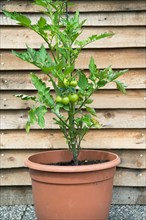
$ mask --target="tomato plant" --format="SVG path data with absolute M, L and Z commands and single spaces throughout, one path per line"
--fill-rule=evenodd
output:
M 103 33 L 96 35 L 91 35 L 84 40 L 80 40 L 79 37 L 82 32 L 85 21 L 81 21 L 78 10 L 75 14 L 65 16 L 68 3 L 68 0 L 36 0 L 33 2 L 37 5 L 42 6 L 42 12 L 43 14 L 36 23 L 24 14 L 2 10 L 5 15 L 17 21 L 20 25 L 37 33 L 42 39 L 42 44 L 39 49 L 34 49 L 27 46 L 26 50 L 22 52 L 14 51 L 12 53 L 21 59 L 30 63 L 37 67 L 41 72 L 48 77 L 48 80 L 52 85 L 51 89 L 47 85 L 38 75 L 31 73 L 30 75 L 32 83 L 36 89 L 37 93 L 35 96 L 30 96 L 23 94 L 16 95 L 23 100 L 31 100 L 35 103 L 28 112 L 28 120 L 26 124 L 26 131 L 29 132 L 30 126 L 37 122 L 41 128 L 45 128 L 45 121 L 44 117 L 47 111 L 51 111 L 55 115 L 54 120 L 58 124 L 66 139 L 69 149 L 73 152 L 74 163 L 78 165 L 78 155 L 81 147 L 81 143 L 87 131 L 92 127 L 101 128 L 101 126 L 96 116 L 95 110 L 89 106 L 92 102 L 91 96 L 96 91 L 105 86 L 110 82 L 114 82 L 119 90 L 125 94 L 125 85 L 116 78 L 124 74 L 127 70 L 114 71 L 110 66 L 100 71 L 97 66 L 92 56 L 88 66 L 89 72 L 88 76 L 85 71 L 80 69 L 76 69 L 75 63 L 80 53 L 84 47 L 93 42 L 108 37 L 112 37 L 113 33 Z M 55 100 L 51 90 L 52 86 L 54 90 L 56 99 Z M 67 114 L 63 114 L 65 110 Z

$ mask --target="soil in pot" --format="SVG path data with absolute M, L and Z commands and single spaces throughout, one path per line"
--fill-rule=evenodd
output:
M 84 165 L 99 164 L 107 162 L 109 162 L 109 160 L 82 160 L 80 161 L 79 159 L 78 164 L 78 166 Z M 77 166 L 75 165 L 73 160 L 67 162 L 63 162 L 51 163 L 45 165 L 49 165 L 64 166 Z

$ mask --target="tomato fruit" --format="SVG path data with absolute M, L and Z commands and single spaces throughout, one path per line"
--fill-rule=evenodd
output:
M 69 99 L 71 103 L 74 103 L 78 101 L 79 97 L 77 94 L 71 94 L 73 95 L 69 95 Z
M 62 99 L 59 95 L 58 97 L 57 95 L 56 100 L 57 103 L 62 102 Z
M 78 81 L 74 80 L 70 82 L 70 86 L 75 87 L 77 86 L 77 82 Z
M 69 83 L 67 79 L 65 78 L 63 82 L 66 87 L 70 86 L 69 85 Z
M 63 100 L 61 102 L 65 105 L 69 104 L 70 100 L 69 97 L 65 97 L 61 99 Z

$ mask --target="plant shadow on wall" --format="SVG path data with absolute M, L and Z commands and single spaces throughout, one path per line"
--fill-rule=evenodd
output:
M 108 217 L 112 194 L 113 180 L 116 168 L 120 161 L 119 157 L 112 153 L 100 151 L 86 150 L 81 150 L 81 143 L 85 135 L 90 128 L 102 128 L 95 111 L 91 106 L 93 102 L 92 94 L 113 81 L 116 85 L 118 90 L 125 94 L 125 85 L 117 79 L 128 70 L 115 71 L 109 66 L 102 70 L 97 67 L 93 57 L 90 58 L 89 65 L 89 74 L 87 75 L 83 69 L 76 69 L 76 62 L 83 48 L 95 41 L 105 38 L 112 37 L 113 33 L 104 33 L 97 35 L 93 35 L 84 40 L 79 40 L 78 38 L 82 32 L 85 21 L 80 21 L 78 10 L 74 15 L 68 16 L 67 9 L 70 4 L 66 1 L 56 0 L 35 0 L 34 3 L 44 8 L 43 14 L 35 24 L 26 16 L 20 13 L 3 10 L 4 14 L 12 19 L 16 20 L 19 24 L 34 31 L 41 36 L 45 45 L 41 45 L 39 51 L 27 46 L 26 50 L 20 53 L 13 51 L 12 53 L 21 59 L 36 66 L 42 72 L 47 76 L 56 94 L 52 96 L 50 87 L 47 87 L 46 83 L 37 75 L 32 72 L 30 74 L 31 80 L 37 91 L 36 96 L 30 96 L 23 94 L 15 95 L 23 100 L 31 100 L 35 103 L 28 112 L 28 120 L 26 124 L 26 131 L 29 132 L 31 125 L 37 123 L 41 128 L 45 128 L 45 114 L 51 112 L 54 114 L 53 122 L 58 125 L 64 136 L 69 150 L 50 151 L 37 154 L 30 156 L 26 161 L 26 165 L 30 168 L 30 172 L 32 180 L 33 195 L 37 218 L 40 220 L 65 219 L 83 220 L 88 219 L 98 219 L 106 220 Z M 88 161 L 96 162 L 101 164 L 94 164 L 86 165 Z M 63 166 L 60 166 L 60 162 L 63 162 Z M 72 164 L 68 163 L 72 159 Z M 68 166 L 64 166 L 66 162 Z

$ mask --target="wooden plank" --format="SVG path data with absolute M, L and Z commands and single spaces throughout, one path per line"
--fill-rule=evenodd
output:
M 32 194 L 32 190 L 31 187 L 27 186 L 15 186 L 17 187 L 13 186 L 14 187 L 9 186 L 5 187 L 6 186 L 2 187 L 1 185 L 0 190 L 0 195 L 2 199 L 0 199 L 0 206 L 15 205 L 28 205 L 33 204 Z
M 146 170 L 139 170 L 118 168 L 114 179 L 114 185 L 117 186 L 124 186 L 139 187 L 143 187 L 145 186 Z M 17 169 L 13 168 L 14 169 L 2 169 L 1 172 L 0 185 L 3 186 L 27 186 L 31 185 L 31 181 L 29 176 L 28 169 L 24 168 Z
M 14 205 L 29 205 L 33 204 L 32 195 L 32 190 L 30 186 L 16 186 L 10 187 L 12 186 L 7 186 L 5 187 L 1 187 L 0 191 L 1 197 L 0 204 L 1 206 Z M 146 191 L 144 187 L 121 187 L 115 186 L 113 189 L 113 196 L 112 203 L 113 205 L 117 204 L 134 205 L 146 205 Z
M 141 187 L 139 186 L 145 187 L 146 181 L 145 183 L 146 177 L 146 170 L 137 170 L 139 169 L 135 170 L 127 169 L 118 168 L 114 179 L 114 185 L 117 186 L 132 186 Z
M 82 33 L 78 39 L 79 40 L 83 40 L 89 37 L 89 36 L 103 33 L 108 32 L 116 34 L 112 37 L 91 43 L 90 45 L 86 46 L 86 48 L 120 48 L 127 47 L 125 48 L 134 47 L 144 47 L 146 46 L 145 37 L 145 28 L 143 27 L 97 27 L 99 28 L 93 27 L 88 27 L 84 28 Z M 18 27 L 3 27 L 5 28 L 1 28 L 1 49 L 22 49 L 26 48 L 26 44 L 34 48 L 39 48 L 42 43 L 47 47 L 47 46 L 43 39 L 34 32 L 30 30 L 24 28 Z
M 144 187 L 143 188 L 139 187 L 138 188 L 134 187 L 117 187 L 117 186 L 113 188 L 113 195 L 112 204 L 126 204 L 126 205 L 128 204 L 133 205 L 131 204 L 135 205 L 137 204 L 142 205 L 146 205 L 146 191 Z
M 9 71 L 1 71 L 0 76 L 0 86 L 1 90 L 34 90 L 34 87 L 32 83 L 31 82 L 29 72 L 25 71 L 17 71 L 13 72 Z M 146 73 L 145 69 L 139 69 L 133 70 L 135 69 L 129 69 L 127 73 L 120 77 L 119 79 L 127 85 L 127 89 L 145 89 L 146 85 L 146 79 L 145 77 Z M 43 81 L 47 81 L 47 77 L 45 74 L 41 74 L 40 72 L 35 72 Z M 104 87 L 104 89 L 115 89 L 116 87 L 114 83 L 111 83 Z M 52 88 L 51 84 L 48 81 L 47 86 L 48 86 Z M 86 75 L 87 75 L 90 73 L 87 71 L 85 71 Z
M 108 11 L 140 11 L 145 10 L 146 8 L 145 2 L 142 0 L 138 1 L 134 0 L 131 2 L 131 0 L 126 0 L 126 4 L 125 1 L 116 1 L 108 0 L 110 1 L 104 0 L 106 1 L 99 1 L 101 0 L 95 1 L 91 0 L 90 3 L 87 1 L 76 1 L 72 0 L 71 3 L 75 4 L 74 6 L 70 6 L 69 8 L 69 12 L 74 12 L 78 10 L 81 12 L 85 12 L 89 11 L 89 12 Z M 4 1 L 2 0 L 1 2 L 2 8 L 10 11 L 25 12 L 30 12 L 35 13 L 33 12 L 38 12 L 44 8 L 32 4 L 31 1 L 26 0 L 22 2 L 23 1 L 18 0 L 8 1 Z
M 84 26 L 143 26 L 146 24 L 145 22 L 145 18 L 146 12 L 144 11 L 141 11 L 137 12 L 110 12 L 104 13 L 106 12 L 92 13 L 84 13 L 80 15 L 80 21 L 87 20 Z M 3 26 L 18 25 L 17 22 L 14 21 L 7 17 L 2 14 L 0 14 L 0 25 Z M 26 13 L 27 16 L 31 19 L 32 23 L 33 24 L 37 23 L 40 16 L 40 14 L 30 14 Z M 48 23 L 50 23 L 50 21 L 48 17 L 44 15 L 43 15 L 47 20 Z
M 16 168 L 25 167 L 24 162 L 26 158 L 27 158 L 31 155 L 35 153 L 37 153 L 40 151 L 38 150 L 11 150 L 13 151 L 9 150 L 2 150 L 1 153 L 1 160 L 0 169 L 11 168 Z
M 145 163 L 146 157 L 146 151 L 144 150 L 133 150 L 129 149 L 131 150 L 109 150 L 112 152 L 118 154 L 121 159 L 121 164 L 120 162 L 119 167 L 125 168 L 136 169 L 146 169 L 146 161 Z M 40 150 L 2 150 L 1 153 L 1 162 L 0 167 L 1 169 L 10 168 L 17 168 L 24 167 L 24 160 L 33 154 L 40 152 Z
M 31 130 L 29 134 L 28 134 L 23 130 L 16 130 L 12 131 L 8 130 L 9 131 L 1 131 L 0 138 L 1 142 L 0 144 L 0 148 L 4 150 L 13 149 L 26 149 L 30 150 L 31 149 L 40 151 L 46 149 L 62 149 L 67 147 L 65 140 L 62 133 L 58 130 L 38 130 L 40 131 Z M 114 149 L 132 149 L 137 149 L 141 150 L 145 149 L 146 130 L 142 129 L 137 129 L 139 130 L 134 129 L 120 130 L 122 129 L 114 130 L 106 130 L 103 129 L 99 130 L 91 130 L 87 133 L 81 146 L 82 148 L 99 149 L 109 149 L 107 150 Z
M 145 49 L 112 49 L 108 50 L 104 49 L 100 49 L 98 50 L 85 50 L 81 52 L 76 63 L 76 68 L 87 69 L 89 64 L 90 58 L 92 56 L 93 56 L 98 67 L 99 68 L 104 68 L 108 66 L 112 65 L 112 68 L 122 69 L 125 68 L 146 68 L 145 57 L 146 54 Z M 1 65 L 1 70 L 37 70 L 38 68 L 31 64 L 26 63 L 28 62 L 23 61 L 9 52 L 4 52 L 4 51 L 0 53 Z
M 145 95 L 146 97 L 145 90 L 138 90 L 132 91 L 134 90 L 128 90 L 126 95 L 124 95 L 120 92 L 115 90 L 114 91 L 110 90 L 99 90 L 99 91 L 92 95 L 92 97 L 91 97 L 94 101 L 90 106 L 94 108 L 103 109 L 126 109 L 145 109 L 146 104 Z M 19 94 L 15 91 L 11 92 L 5 91 L 0 93 L 0 103 L 1 101 L 0 109 L 27 109 L 33 106 L 35 102 L 31 101 L 26 101 L 19 99 L 13 95 Z M 21 91 L 19 93 L 23 93 L 27 95 L 36 95 L 36 92 L 26 92 Z M 53 91 L 52 94 L 55 99 L 55 95 Z
M 23 186 L 27 186 L 31 185 L 31 181 L 28 170 L 29 169 L 23 168 L 19 169 L 5 169 L 0 170 L 0 186 L 16 186 L 16 185 L 18 186 L 22 185 Z
M 97 111 L 97 115 L 101 124 L 103 125 L 103 128 L 127 128 L 125 129 L 132 128 L 145 128 L 145 111 L 139 110 L 104 110 L 100 111 L 101 110 Z M 5 130 L 12 129 L 24 129 L 27 119 L 27 111 L 21 111 L 2 111 L 0 112 L 1 122 L 1 129 L 7 129 Z M 53 121 L 54 116 L 53 113 L 48 112 L 46 115 L 45 119 L 47 123 L 46 124 L 45 129 L 54 129 L 58 128 L 58 125 L 54 124 L 54 119 Z M 39 125 L 35 125 L 31 127 L 34 129 L 39 129 Z
M 121 159 L 121 164 L 120 162 L 119 167 L 125 168 L 136 169 L 146 169 L 146 151 L 144 150 L 133 150 L 129 149 L 131 150 L 112 150 L 112 152 L 118 154 Z

